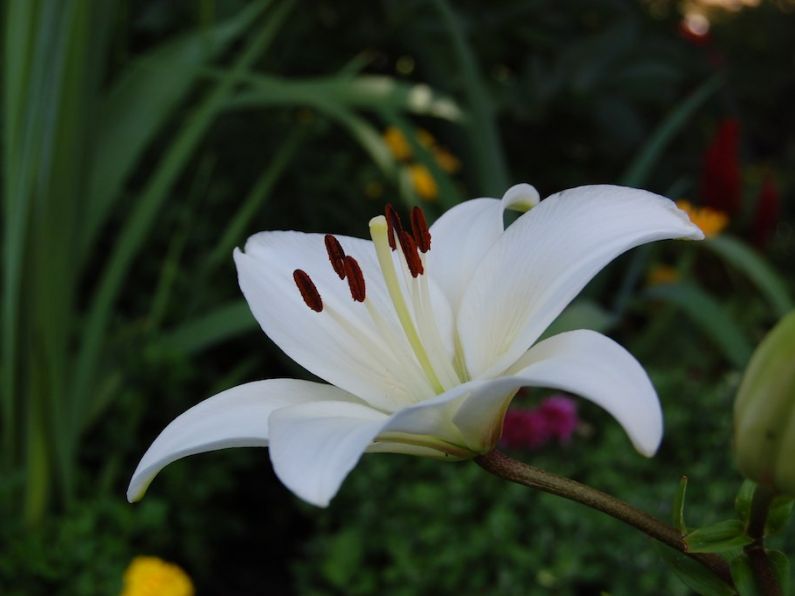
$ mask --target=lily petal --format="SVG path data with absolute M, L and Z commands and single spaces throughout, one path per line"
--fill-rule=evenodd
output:
M 525 385 L 541 386 L 575 393 L 602 407 L 622 425 L 636 449 L 649 458 L 656 452 L 662 438 L 663 422 L 660 403 L 648 375 L 635 358 L 624 348 L 608 337 L 590 330 L 579 330 L 559 334 L 543 341 L 531 348 L 513 367 L 515 377 L 523 379 Z
M 503 205 L 500 200 L 488 198 L 480 198 L 463 202 L 447 211 L 430 227 L 432 246 L 427 258 L 429 273 L 447 297 L 454 312 L 457 307 L 464 290 L 478 264 L 503 232 Z
M 127 493 L 128 500 L 133 501 L 140 499 L 157 473 L 169 463 L 190 455 L 231 447 L 256 446 L 268 446 L 268 420 L 270 414 L 277 409 L 302 403 L 325 401 L 360 403 L 355 397 L 335 387 L 324 384 L 292 379 L 272 379 L 244 384 L 224 391 L 197 404 L 172 421 L 158 436 L 144 455 L 133 475 Z
M 631 248 L 647 242 L 670 238 L 701 239 L 704 235 L 672 201 L 645 191 L 615 186 L 587 186 L 564 191 L 546 199 L 523 215 L 501 235 L 482 260 L 465 291 L 457 316 L 457 323 L 470 373 L 473 378 L 501 375 L 540 335 L 597 272 L 618 255 Z
M 354 467 L 367 447 L 381 430 L 388 418 L 385 414 L 365 405 L 343 402 L 318 402 L 298 405 L 277 410 L 270 417 L 270 455 L 275 473 L 288 488 L 305 501 L 324 508 L 337 492 L 343 480 Z
M 390 343 L 376 330 L 365 305 L 352 301 L 346 280 L 340 280 L 330 265 L 322 235 L 293 232 L 264 232 L 251 237 L 246 245 L 246 253 L 236 250 L 234 254 L 241 288 L 254 315 L 264 331 L 287 355 L 312 373 L 362 398 L 379 409 L 393 411 L 434 392 L 413 359 L 398 356 L 411 353 L 394 314 L 371 242 L 347 237 L 337 237 L 345 252 L 357 259 L 364 275 L 367 299 L 395 331 Z M 314 282 L 324 303 L 324 311 L 318 313 L 306 307 L 293 280 L 294 269 L 306 270 Z

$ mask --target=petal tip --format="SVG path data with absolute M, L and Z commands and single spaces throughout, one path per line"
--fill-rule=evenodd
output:
M 504 194 L 502 198 L 503 207 L 514 211 L 525 212 L 536 206 L 540 201 L 540 195 L 535 187 L 526 183 L 520 183 L 509 188 Z

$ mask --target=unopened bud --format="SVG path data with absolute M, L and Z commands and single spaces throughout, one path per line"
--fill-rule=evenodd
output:
M 756 349 L 747 368 L 736 399 L 734 410 L 734 449 L 739 470 L 747 477 L 780 493 L 795 495 L 795 310 L 779 322 Z

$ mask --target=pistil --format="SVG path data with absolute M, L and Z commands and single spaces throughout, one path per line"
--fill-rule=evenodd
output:
M 420 365 L 437 393 L 443 392 L 444 388 L 440 382 L 417 332 L 408 309 L 398 280 L 392 255 L 392 245 L 390 241 L 390 231 L 398 232 L 397 226 L 389 225 L 385 216 L 378 216 L 370 220 L 369 226 L 372 239 L 376 250 L 376 254 L 385 282 L 390 297 L 401 325 Z M 400 220 L 395 217 L 398 225 Z M 391 212 L 388 207 L 387 214 Z

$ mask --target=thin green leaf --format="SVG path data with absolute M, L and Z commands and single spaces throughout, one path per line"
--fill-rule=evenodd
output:
M 770 267 L 767 260 L 741 241 L 726 234 L 722 234 L 699 243 L 722 258 L 730 265 L 746 276 L 762 293 L 775 310 L 778 316 L 782 317 L 793 309 L 793 303 L 787 287 L 781 277 Z
M 738 519 L 729 519 L 694 530 L 684 537 L 688 552 L 699 553 L 716 553 L 725 552 L 737 549 L 751 543 L 752 539 L 745 534 L 745 524 Z
M 86 254 L 119 196 L 123 185 L 136 166 L 144 151 L 194 86 L 202 74 L 201 67 L 220 54 L 245 31 L 262 12 L 267 4 L 260 2 L 252 4 L 222 24 L 204 31 L 196 31 L 157 47 L 138 58 L 125 69 L 109 91 L 100 110 L 97 136 L 90 174 L 82 252 Z
M 509 179 L 507 165 L 499 135 L 494 104 L 483 81 L 473 53 L 467 42 L 464 30 L 459 18 L 446 0 L 434 0 L 433 3 L 440 15 L 450 37 L 453 52 L 461 73 L 467 100 L 467 116 L 466 124 L 469 134 L 470 148 L 481 193 L 485 196 L 501 196 L 507 188 Z
M 640 150 L 625 172 L 620 178 L 621 184 L 629 186 L 642 186 L 648 178 L 654 166 L 659 160 L 670 143 L 685 126 L 695 113 L 724 83 L 724 76 L 719 73 L 707 80 L 687 98 L 678 104 L 676 108 L 667 116 Z
M 654 542 L 656 550 L 671 568 L 677 577 L 686 585 L 697 593 L 703 596 L 735 596 L 735 590 L 714 575 L 704 566 L 681 553 L 659 543 Z
M 744 552 L 731 560 L 730 564 L 731 574 L 738 592 L 740 596 L 761 596 L 757 589 L 753 573 L 748 556 Z
M 769 509 L 765 527 L 765 535 L 771 535 L 779 532 L 786 527 L 790 519 L 795 501 L 791 496 L 781 495 L 775 498 L 771 504 Z
M 752 351 L 749 342 L 730 316 L 726 313 L 721 304 L 692 282 L 686 283 L 658 285 L 646 290 L 646 296 L 653 299 L 662 300 L 676 305 L 695 323 L 733 365 L 739 369 L 744 368 Z
M 609 312 L 593 301 L 582 298 L 573 303 L 565 309 L 543 334 L 544 338 L 568 331 L 580 329 L 588 329 L 600 332 L 607 332 L 615 323 L 615 319 Z
M 267 166 L 257 180 L 226 228 L 219 241 L 207 259 L 205 275 L 207 275 L 223 262 L 229 259 L 234 246 L 241 242 L 244 237 L 245 231 L 260 208 L 270 195 L 273 188 L 283 173 L 306 136 L 307 127 L 297 127 L 288 136 L 275 155 L 269 158 Z
M 164 333 L 162 337 L 155 345 L 154 350 L 183 354 L 192 354 L 211 347 L 231 338 L 256 329 L 257 325 L 247 304 L 241 299 L 221 306 L 212 311 L 185 324 L 170 332 Z
M 673 510 L 673 526 L 682 533 L 686 533 L 687 529 L 684 514 L 686 495 L 688 480 L 687 476 L 682 475 L 678 489 L 674 499 Z
M 293 3 L 280 3 L 269 16 L 266 25 L 258 29 L 256 34 L 243 50 L 225 78 L 217 82 L 183 126 L 145 187 L 123 229 L 103 272 L 98 289 L 92 300 L 85 328 L 84 340 L 77 358 L 73 396 L 74 410 L 71 425 L 75 441 L 81 429 L 82 413 L 90 409 L 89 404 L 101 350 L 112 308 L 131 264 L 143 244 L 163 202 L 218 112 L 224 105 L 242 73 L 247 71 L 274 38 Z
M 773 550 L 768 550 L 767 552 L 768 558 L 773 567 L 773 569 L 784 596 L 790 594 L 791 577 L 789 557 L 784 552 Z
M 742 523 L 747 524 L 750 518 L 751 506 L 755 490 L 757 485 L 752 480 L 744 480 L 735 498 L 735 511 L 737 514 L 738 518 Z

